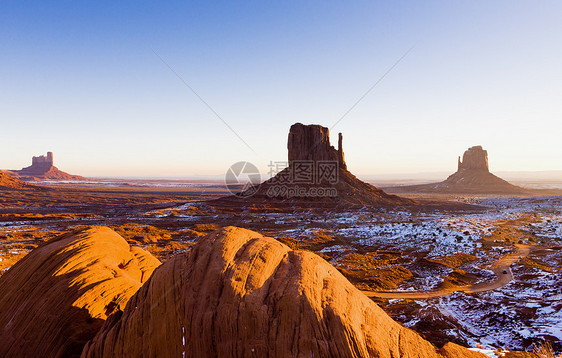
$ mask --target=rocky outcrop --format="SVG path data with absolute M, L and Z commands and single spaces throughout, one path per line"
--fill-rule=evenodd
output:
M 305 125 L 298 123 L 291 126 L 288 138 L 288 166 L 272 178 L 239 194 L 209 202 L 212 206 L 224 208 L 229 207 L 239 210 L 240 206 L 263 207 L 265 206 L 281 210 L 285 208 L 332 208 L 336 207 L 345 208 L 351 206 L 389 207 L 416 204 L 413 200 L 390 195 L 379 189 L 360 180 L 348 171 L 343 152 L 343 135 L 339 133 L 338 148 L 336 149 L 330 144 L 328 128 L 317 125 Z
M 36 188 L 35 186 L 28 184 L 17 179 L 8 173 L 3 171 L 0 171 L 0 189 L 16 189 L 16 190 Z
M 74 231 L 51 240 L 31 252 L 9 269 L 0 279 L 0 357 L 66 357 L 79 356 L 85 343 L 97 333 L 108 316 L 123 309 L 129 299 L 149 277 L 160 262 L 149 253 L 137 247 L 130 247 L 124 239 L 113 231 L 105 227 L 96 227 Z
M 49 151 L 46 156 L 33 157 L 31 166 L 18 170 L 10 171 L 11 174 L 23 180 L 28 181 L 50 180 L 69 181 L 83 181 L 88 179 L 83 177 L 69 174 L 59 170 L 54 164 L 53 153 Z
M 458 163 L 458 170 L 443 182 L 427 184 L 385 188 L 388 192 L 397 193 L 415 192 L 418 193 L 444 193 L 467 194 L 526 194 L 530 192 L 523 188 L 516 186 L 496 176 L 489 171 L 488 158 L 487 151 L 480 146 L 473 146 L 464 153 L 462 161 L 459 156 Z
M 294 251 L 280 242 L 245 229 L 227 227 L 211 234 L 199 242 L 190 253 L 177 255 L 158 268 L 150 279 L 130 300 L 122 315 L 111 316 L 96 337 L 86 345 L 81 357 L 136 357 L 143 356 L 166 357 L 425 357 L 443 357 L 438 349 L 413 331 L 394 322 L 384 311 L 346 280 L 340 272 L 318 256 L 308 251 Z M 471 357 L 465 348 L 455 347 L 456 358 Z

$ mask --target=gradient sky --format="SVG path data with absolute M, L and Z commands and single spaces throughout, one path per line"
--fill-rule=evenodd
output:
M 333 144 L 339 131 L 344 132 L 344 147 L 349 170 L 359 175 L 455 171 L 457 156 L 470 146 L 483 145 L 489 152 L 491 171 L 562 170 L 562 1 L 486 1 L 278 1 L 162 1 L 46 1 L 4 1 L 0 2 L 0 169 L 18 169 L 30 164 L 31 156 L 53 151 L 58 169 L 80 175 L 131 176 L 172 176 L 224 173 L 230 164 L 242 160 L 253 162 L 265 172 L 270 161 L 285 161 L 288 128 L 295 122 L 320 124 L 330 127 L 411 47 L 409 54 L 331 131 Z M 250 150 L 154 55 L 152 48 L 254 149 Z

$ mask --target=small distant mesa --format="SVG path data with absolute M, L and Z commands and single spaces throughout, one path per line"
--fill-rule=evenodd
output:
M 59 170 L 54 164 L 53 153 L 49 151 L 46 156 L 34 156 L 32 159 L 32 165 L 20 170 L 14 170 L 8 171 L 9 174 L 18 179 L 25 181 L 40 181 L 44 180 L 67 181 L 87 181 L 88 179 L 81 176 L 73 175 L 67 173 Z
M 488 153 L 480 146 L 473 146 L 464 152 L 463 156 L 458 158 L 458 170 L 444 181 L 438 183 L 434 183 L 418 185 L 400 186 L 385 188 L 385 190 L 395 193 L 443 193 L 466 194 L 523 194 L 528 193 L 526 189 L 513 185 L 489 172 Z

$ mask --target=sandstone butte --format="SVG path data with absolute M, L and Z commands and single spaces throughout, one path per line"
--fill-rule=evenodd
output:
M 339 132 L 338 149 L 334 148 L 330 143 L 328 128 L 317 125 L 306 125 L 298 123 L 291 126 L 288 137 L 288 167 L 260 185 L 238 195 L 223 198 L 209 202 L 212 206 L 232 206 L 237 208 L 241 205 L 275 205 L 284 204 L 310 207 L 316 205 L 324 207 L 371 206 L 377 207 L 404 206 L 415 204 L 413 200 L 386 193 L 382 190 L 360 180 L 349 171 L 344 158 L 343 145 L 343 136 Z M 294 174 L 302 162 L 331 162 L 337 165 L 335 181 L 328 180 L 318 175 L 318 171 L 314 170 L 310 180 L 296 181 Z M 291 189 L 300 188 L 308 189 L 313 188 L 328 188 L 335 189 L 336 195 L 330 196 L 317 195 L 288 197 L 278 193 L 280 187 Z
M 46 156 L 36 156 L 32 157 L 32 165 L 19 170 L 15 170 L 9 171 L 12 175 L 26 181 L 50 180 L 81 181 L 86 181 L 89 179 L 79 176 L 69 174 L 60 170 L 54 166 L 54 158 L 52 152 L 48 152 Z
M 473 146 L 464 152 L 462 162 L 460 156 L 458 159 L 458 170 L 447 178 L 445 181 L 437 183 L 386 188 L 387 191 L 396 193 L 405 192 L 435 192 L 448 193 L 471 194 L 523 194 L 527 191 L 525 189 L 514 185 L 496 176 L 489 171 L 488 154 L 481 146 Z
M 108 315 L 123 308 L 129 299 L 149 277 L 160 262 L 149 253 L 137 247 L 130 247 L 124 239 L 109 228 L 98 227 L 77 230 L 50 240 L 27 255 L 6 272 L 0 279 L 0 357 L 68 357 L 79 356 L 85 343 L 99 331 Z
M 160 266 L 138 292 L 132 296 L 123 312 L 110 316 L 98 334 L 83 348 L 82 357 L 350 357 L 409 357 L 486 358 L 483 354 L 470 351 L 451 342 L 438 349 L 413 331 L 394 322 L 384 311 L 357 289 L 332 266 L 318 256 L 308 251 L 294 251 L 282 243 L 249 230 L 228 227 L 208 235 L 195 245 L 191 252 L 177 255 Z

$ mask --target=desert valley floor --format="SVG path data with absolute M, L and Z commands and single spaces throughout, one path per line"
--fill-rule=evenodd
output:
M 473 205 L 458 209 L 434 207 L 430 209 L 362 209 L 337 211 L 305 210 L 296 212 L 248 207 L 243 210 L 223 210 L 204 202 L 229 194 L 219 182 L 191 182 L 106 180 L 63 184 L 44 183 L 48 189 L 24 193 L 3 188 L 0 194 L 0 275 L 35 247 L 59 234 L 80 226 L 109 226 L 132 244 L 142 247 L 163 261 L 180 252 L 186 252 L 201 237 L 222 226 L 232 225 L 254 230 L 283 242 L 292 248 L 313 251 L 336 267 L 357 287 L 369 296 L 396 320 L 420 333 L 428 340 L 438 345 L 451 341 L 470 347 L 524 350 L 543 340 L 549 341 L 558 352 L 562 350 L 562 235 L 562 196 L 504 197 L 450 196 L 446 198 Z

